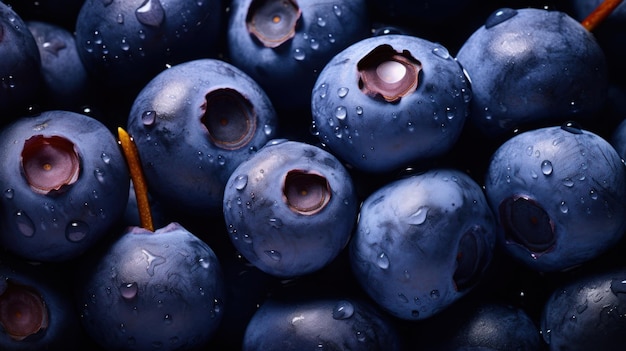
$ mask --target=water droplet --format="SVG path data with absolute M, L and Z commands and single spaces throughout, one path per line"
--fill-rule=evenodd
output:
M 273 250 L 266 250 L 268 251 L 264 251 L 267 256 L 272 259 L 272 260 L 277 262 L 281 260 L 282 256 L 279 251 Z
M 402 293 L 398 293 L 398 297 L 402 303 L 408 303 L 409 301 L 409 299 Z
M 504 8 L 496 11 L 491 14 L 487 19 L 485 23 L 485 28 L 489 29 L 490 28 L 503 22 L 513 17 L 518 13 L 517 10 L 509 8 Z
M 120 286 L 120 293 L 123 298 L 128 300 L 132 299 L 136 297 L 138 293 L 138 285 L 135 281 L 131 283 L 125 283 Z
M 591 198 L 591 199 L 596 200 L 597 200 L 598 196 L 597 191 L 596 193 L 595 189 L 591 189 L 589 193 Z
M 345 119 L 347 115 L 347 111 L 346 107 L 342 106 L 338 106 L 335 110 L 335 117 L 337 117 L 337 119 L 343 120 Z
M 390 263 L 389 259 L 385 253 L 383 252 L 381 252 L 376 258 L 376 264 L 382 269 L 386 269 L 389 267 Z
M 116 20 L 118 24 L 123 24 L 124 22 L 124 15 L 121 13 L 120 12 L 117 16 Z
M 318 17 L 317 20 L 317 25 L 321 27 L 325 27 L 326 26 L 326 22 L 324 18 L 322 17 Z
M 407 222 L 410 224 L 415 225 L 419 225 L 424 223 L 427 217 L 428 209 L 428 207 L 424 206 L 417 208 L 417 211 L 412 214 L 407 218 Z
M 357 106 L 356 109 L 357 116 L 358 114 L 359 116 L 363 114 L 363 108 L 361 106 Z
M 582 129 L 576 122 L 570 121 L 568 122 L 566 122 L 560 127 L 564 130 L 574 134 L 581 134 L 583 133 Z
M 440 297 L 440 293 L 439 290 L 432 290 L 430 294 L 430 297 L 433 299 L 437 299 Z
M 333 11 L 335 15 L 339 17 L 342 16 L 342 10 L 340 6 L 338 5 L 333 5 Z
M 277 218 L 270 218 L 269 221 L 270 226 L 277 229 L 281 228 L 283 224 L 281 219 Z
M 165 258 L 161 257 L 162 256 L 155 255 L 148 251 L 149 250 L 142 249 L 141 251 L 144 255 L 147 261 L 147 265 L 146 267 L 147 273 L 151 276 L 153 276 L 155 267 L 166 262 Z
M 543 160 L 541 164 L 541 171 L 543 174 L 547 176 L 552 174 L 553 170 L 553 168 L 552 163 L 548 160 Z
M 574 181 L 570 178 L 564 178 L 562 182 L 564 186 L 568 187 L 569 188 L 573 187 L 574 183 Z
M 9 188 L 4 191 L 4 197 L 7 199 L 13 199 L 14 195 L 14 190 L 11 188 Z
M 150 111 L 144 111 L 141 116 L 142 123 L 146 126 L 150 126 L 153 125 L 156 119 L 156 112 L 152 110 L 148 110 Z
M 354 305 L 350 302 L 345 300 L 341 300 L 334 306 L 332 314 L 334 319 L 341 320 L 350 318 L 354 313 Z
M 171 324 L 172 322 L 172 318 L 170 314 L 165 314 L 164 317 L 164 322 L 167 324 Z
M 626 294 L 626 279 L 612 279 L 610 287 L 612 292 L 617 295 L 618 294 Z
M 127 51 L 130 50 L 130 45 L 127 40 L 126 38 L 122 38 L 120 43 L 120 47 L 123 51 Z
M 104 152 L 101 153 L 101 158 L 104 163 L 106 164 L 110 164 L 111 158 L 111 157 L 108 153 Z
M 235 189 L 240 191 L 244 189 L 246 187 L 248 180 L 248 176 L 244 174 L 243 175 L 239 175 L 235 177 L 234 181 L 234 185 Z
M 98 168 L 97 167 L 94 171 L 94 175 L 96 178 L 100 183 L 104 183 L 105 181 L 105 173 L 102 169 Z
M 412 318 L 418 318 L 420 314 L 418 310 L 412 310 L 411 313 Z
M 320 49 L 319 48 L 319 43 L 315 38 L 311 38 L 309 41 L 310 47 L 314 50 Z
M 74 242 L 78 242 L 84 239 L 88 235 L 89 231 L 89 226 L 85 223 L 81 221 L 72 221 L 67 225 L 65 233 L 67 240 Z
M 347 87 L 340 87 L 337 91 L 337 95 L 341 98 L 343 98 L 348 94 L 349 90 Z
M 305 51 L 300 48 L 296 48 L 295 50 L 294 48 L 293 56 L 297 61 L 301 61 L 305 59 L 306 57 Z
M 28 215 L 24 211 L 20 210 L 15 213 L 15 219 L 18 231 L 23 235 L 27 237 L 32 237 L 35 232 L 35 227 L 32 221 Z
M 559 207 L 561 212 L 565 214 L 565 213 L 569 212 L 567 211 L 569 210 L 567 205 L 565 201 L 561 201 L 560 205 Z
M 205 269 L 206 269 L 210 267 L 210 263 L 209 260 L 202 258 L 201 257 L 198 261 L 201 267 Z
M 135 10 L 135 14 L 138 21 L 143 24 L 149 26 L 156 27 L 160 26 L 164 19 L 165 15 L 164 10 L 160 1 L 158 0 L 145 0 L 141 6 Z
M 444 59 L 448 59 L 451 57 L 448 50 L 446 48 L 442 47 L 437 47 L 432 50 L 433 54 L 434 54 L 439 57 Z
M 263 127 L 263 131 L 266 136 L 270 136 L 273 132 L 273 129 L 271 125 L 265 124 Z

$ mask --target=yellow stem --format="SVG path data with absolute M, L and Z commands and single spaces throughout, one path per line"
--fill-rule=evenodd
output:
M 140 162 L 139 154 L 133 139 L 129 135 L 123 128 L 118 127 L 118 135 L 122 149 L 124 155 L 127 163 L 134 188 L 140 220 L 140 226 L 150 231 L 154 231 L 154 227 L 148 197 L 148 191 L 147 186 Z

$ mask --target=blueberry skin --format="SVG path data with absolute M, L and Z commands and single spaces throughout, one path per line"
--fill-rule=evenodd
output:
M 316 81 L 311 102 L 314 134 L 336 155 L 357 169 L 369 172 L 384 172 L 402 168 L 413 162 L 428 160 L 442 155 L 454 145 L 461 134 L 469 109 L 468 102 L 471 98 L 471 88 L 460 66 L 443 46 L 415 36 L 397 34 L 368 38 L 353 44 L 335 56 L 325 67 Z M 360 80 L 358 76 L 358 65 L 363 58 L 374 50 L 388 45 L 398 52 L 407 52 L 422 65 L 416 90 L 394 102 L 390 102 L 369 96 L 360 90 Z
M 276 140 L 270 142 L 249 159 L 241 163 L 232 174 L 226 185 L 223 206 L 224 217 L 232 243 L 241 254 L 260 270 L 277 277 L 294 277 L 308 274 L 318 270 L 330 263 L 347 245 L 356 221 L 358 205 L 351 177 L 341 163 L 331 154 L 316 146 L 296 141 Z M 290 189 L 298 190 L 298 179 L 314 184 L 311 188 L 304 188 L 303 192 L 315 193 L 315 185 L 323 196 L 318 207 L 310 211 L 300 211 L 291 201 Z
M 604 104 L 608 87 L 608 73 L 605 55 L 592 33 L 564 12 L 530 8 L 516 9 L 504 8 L 493 12 L 486 22 L 469 36 L 458 51 L 457 59 L 468 73 L 472 86 L 473 95 L 469 120 L 486 136 L 492 138 L 509 134 L 519 128 L 545 127 L 568 120 L 589 121 Z
M 48 22 L 36 21 L 27 21 L 26 23 L 37 43 L 41 59 L 41 68 L 45 89 L 43 93 L 46 109 L 58 109 L 78 111 L 87 104 L 92 89 L 88 75 L 77 52 L 75 40 L 73 33 L 59 25 Z
M 549 346 L 549 350 L 589 350 L 593 349 L 610 350 L 622 350 L 626 339 L 624 332 L 626 325 L 624 315 L 626 311 L 626 270 L 622 267 L 610 269 L 601 269 L 591 273 L 573 278 L 562 284 L 549 297 L 544 306 L 541 318 L 541 327 L 543 338 Z
M 346 350 L 383 350 L 396 351 L 401 350 L 401 343 L 397 331 L 388 318 L 367 301 L 351 298 L 333 298 L 294 298 L 285 300 L 271 299 L 264 302 L 252 317 L 247 326 L 244 336 L 242 350 L 246 351 L 261 350 L 331 350 L 335 351 Z
M 43 84 L 40 71 L 41 63 L 37 43 L 22 18 L 10 7 L 0 1 L 0 58 L 0 106 L 1 115 L 0 125 L 5 125 L 26 112 L 28 106 L 38 102 Z
M 535 129 L 519 134 L 503 143 L 492 156 L 486 176 L 485 191 L 491 207 L 498 216 L 498 240 L 507 254 L 533 270 L 544 271 L 561 271 L 584 263 L 598 256 L 619 241 L 623 235 L 626 223 L 626 172 L 623 162 L 615 149 L 604 139 L 598 135 L 571 125 Z
M 138 148 L 149 189 L 156 200 L 178 212 L 192 214 L 221 213 L 224 187 L 230 175 L 240 162 L 252 155 L 268 141 L 276 136 L 278 127 L 277 115 L 271 102 L 259 85 L 239 69 L 226 62 L 215 59 L 199 59 L 173 66 L 153 78 L 141 91 L 133 102 L 127 122 L 129 132 Z M 229 124 L 245 125 L 242 135 L 227 135 Z M 211 97 L 216 99 L 215 108 L 207 101 Z M 221 118 L 228 117 L 230 122 Z
M 157 74 L 166 68 L 166 64 L 173 65 L 193 59 L 214 56 L 217 50 L 222 19 L 222 0 L 193 1 L 171 0 L 135 0 L 129 1 L 103 0 L 85 0 L 78 14 L 75 26 L 76 43 L 79 54 L 88 72 L 103 84 L 103 88 L 124 89 L 131 91 L 141 87 Z
M 354 275 L 365 292 L 379 305 L 394 316 L 404 320 L 422 320 L 433 316 L 464 296 L 477 284 L 491 261 L 496 241 L 495 220 L 480 186 L 466 174 L 452 169 L 434 169 L 426 172 L 395 180 L 383 186 L 368 196 L 361 207 L 357 229 L 350 243 L 350 261 Z
M 93 345 L 81 328 L 80 321 L 74 303 L 72 292 L 64 280 L 70 270 L 66 267 L 61 267 L 41 265 L 33 265 L 13 256 L 3 255 L 0 261 L 0 308 L 2 315 L 0 319 L 0 349 L 13 351 L 93 349 Z M 31 324 L 35 325 L 41 323 L 39 329 L 27 335 L 21 340 L 10 335 L 7 331 L 15 328 L 15 324 L 27 325 Z M 42 324 L 41 317 L 46 319 Z M 22 318 L 15 317 L 18 313 Z M 60 275 L 59 271 L 65 272 Z
M 26 259 L 36 261 L 65 261 L 78 257 L 105 237 L 122 217 L 128 198 L 130 180 L 127 165 L 115 137 L 102 123 L 92 117 L 69 111 L 51 110 L 32 117 L 21 117 L 0 131 L 0 162 L 3 166 L 0 170 L 1 207 L 0 224 L 0 244 L 6 249 Z M 79 160 L 79 174 L 75 182 L 46 193 L 35 192 L 31 187 L 22 164 L 22 154 L 27 140 L 40 136 L 47 138 L 59 137 L 71 142 Z
M 257 0 L 234 0 L 231 7 L 232 11 L 229 18 L 227 32 L 227 46 L 229 61 L 246 72 L 262 85 L 276 107 L 280 109 L 290 109 L 309 108 L 311 92 L 318 74 L 332 57 L 347 46 L 370 35 L 370 21 L 365 0 L 338 1 L 333 0 L 298 1 L 297 5 L 301 11 L 301 16 L 295 28 L 295 36 L 276 48 L 266 47 L 247 30 L 246 19 L 251 5 L 261 2 Z
M 92 338 L 102 347 L 107 350 L 196 350 L 209 342 L 220 323 L 223 315 L 224 288 L 221 265 L 213 250 L 206 243 L 177 223 L 174 222 L 153 232 L 137 227 L 129 227 L 109 246 L 86 262 L 78 286 L 76 301 L 81 313 L 81 323 Z

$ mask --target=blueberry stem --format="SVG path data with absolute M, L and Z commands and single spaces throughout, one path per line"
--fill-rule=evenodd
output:
M 129 135 L 123 128 L 118 127 L 118 135 L 124 156 L 128 165 L 130 174 L 133 184 L 136 198 L 140 221 L 140 226 L 150 231 L 154 231 L 154 227 L 149 203 L 147 185 L 142 169 L 140 161 L 139 154 L 133 139 Z
M 593 10 L 581 23 L 588 31 L 592 31 L 601 23 L 621 4 L 623 0 L 605 0 Z

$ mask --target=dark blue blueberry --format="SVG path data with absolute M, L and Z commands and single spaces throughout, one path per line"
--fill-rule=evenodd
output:
M 370 35 L 370 21 L 364 0 L 346 1 L 327 0 L 305 1 L 285 0 L 233 0 L 227 34 L 227 42 L 229 61 L 246 72 L 262 85 L 276 107 L 282 109 L 308 108 L 310 102 L 311 90 L 317 76 L 327 62 L 337 53 L 352 43 Z
M 330 350 L 334 351 L 345 350 L 375 350 L 396 351 L 401 350 L 401 342 L 397 331 L 389 318 L 371 305 L 369 301 L 350 298 L 309 298 L 271 299 L 264 302 L 252 317 L 245 331 L 242 350 L 247 351 L 259 350 L 268 351 L 297 351 Z
M 592 33 L 564 12 L 530 8 L 517 9 L 503 8 L 492 13 L 483 26 L 475 30 L 462 45 L 457 55 L 457 59 L 467 72 L 471 81 L 473 94 L 470 119 L 486 137 L 494 137 L 509 134 L 517 129 L 551 125 L 565 120 L 590 121 L 603 105 L 606 99 L 608 76 L 607 65 L 604 53 Z
M 383 172 L 402 168 L 411 162 L 441 156 L 453 146 L 461 134 L 468 111 L 471 94 L 470 86 L 460 66 L 443 46 L 417 37 L 406 35 L 383 35 L 365 39 L 353 44 L 338 54 L 327 64 L 315 83 L 311 104 L 313 120 L 313 132 L 332 152 L 355 168 L 369 172 Z
M 41 61 L 37 44 L 33 36 L 22 18 L 10 7 L 0 1 L 0 121 L 1 126 L 24 114 L 31 105 L 36 104 L 39 100 L 43 84 L 40 70 Z
M 9 351 L 56 350 L 67 350 L 92 349 L 88 337 L 81 328 L 80 321 L 76 310 L 70 285 L 66 284 L 67 276 L 63 272 L 68 272 L 67 267 L 61 267 L 41 265 L 33 265 L 22 260 L 5 254 L 0 261 L 0 349 Z
M 270 101 L 262 89 L 247 75 L 232 65 L 216 59 L 201 59 L 186 62 L 167 69 L 154 78 L 143 88 L 134 101 L 128 119 L 128 131 L 136 143 L 149 189 L 155 200 L 177 212 L 192 214 L 221 213 L 222 200 L 224 187 L 230 175 L 239 163 L 253 154 L 277 134 L 277 116 Z
M 422 320 L 437 314 L 469 292 L 481 279 L 492 258 L 496 240 L 494 216 L 486 201 L 481 187 L 465 173 L 449 169 L 440 169 L 426 172 L 395 180 L 375 191 L 364 201 L 360 211 L 358 225 L 350 246 L 350 258 L 354 274 L 362 287 L 369 296 L 392 315 L 405 320 Z
M 152 232 L 138 227 L 130 227 L 113 243 L 89 259 L 78 283 L 78 296 L 75 302 L 79 305 L 82 324 L 91 337 L 102 347 L 107 350 L 197 350 L 211 340 L 223 317 L 224 285 L 221 266 L 213 250 L 206 243 L 176 222 Z
M 134 94 L 134 90 L 143 86 L 155 75 L 170 65 L 216 54 L 222 19 L 222 1 L 218 0 L 184 1 L 180 0 L 146 0 L 136 1 L 86 0 L 78 13 L 75 29 L 77 50 L 88 72 L 103 85 L 102 89 L 124 89 Z
M 599 135 L 581 129 L 574 124 L 568 124 L 561 127 L 555 126 L 531 130 L 517 135 L 503 143 L 493 154 L 486 177 L 485 186 L 487 197 L 493 210 L 498 214 L 498 240 L 507 253 L 532 269 L 543 271 L 559 271 L 576 266 L 598 256 L 619 241 L 626 227 L 626 170 L 620 157 L 612 146 Z
M 81 7 L 86 0 L 3 0 L 3 2 L 13 8 L 15 12 L 19 13 L 23 20 L 28 21 L 41 21 L 55 25 L 71 31 L 75 28 L 76 20 Z
M 107 235 L 123 214 L 129 195 L 129 175 L 126 162 L 113 135 L 101 122 L 82 114 L 60 110 L 45 112 L 37 116 L 20 118 L 0 131 L 0 188 L 1 193 L 0 242 L 3 247 L 28 260 L 41 261 L 62 261 L 77 257 Z
M 565 350 L 578 351 L 594 349 L 612 351 L 622 350 L 626 342 L 626 317 L 626 270 L 622 268 L 605 269 L 596 270 L 581 276 L 577 276 L 561 284 L 553 292 L 545 304 L 541 321 L 541 329 L 543 338 L 551 350 Z
M 77 52 L 73 33 L 59 25 L 48 22 L 34 21 L 25 22 L 37 43 L 41 59 L 41 69 L 44 83 L 43 104 L 46 109 L 58 109 L 78 111 L 89 102 L 90 95 L 93 91 L 88 75 Z
M 254 265 L 266 273 L 281 277 L 293 277 L 315 272 L 328 264 L 346 247 L 356 220 L 358 203 L 350 175 L 340 162 L 331 154 L 316 146 L 301 142 L 282 140 L 275 140 L 270 142 L 249 159 L 243 162 L 233 172 L 226 186 L 223 206 L 224 216 L 232 242 L 238 251 Z

